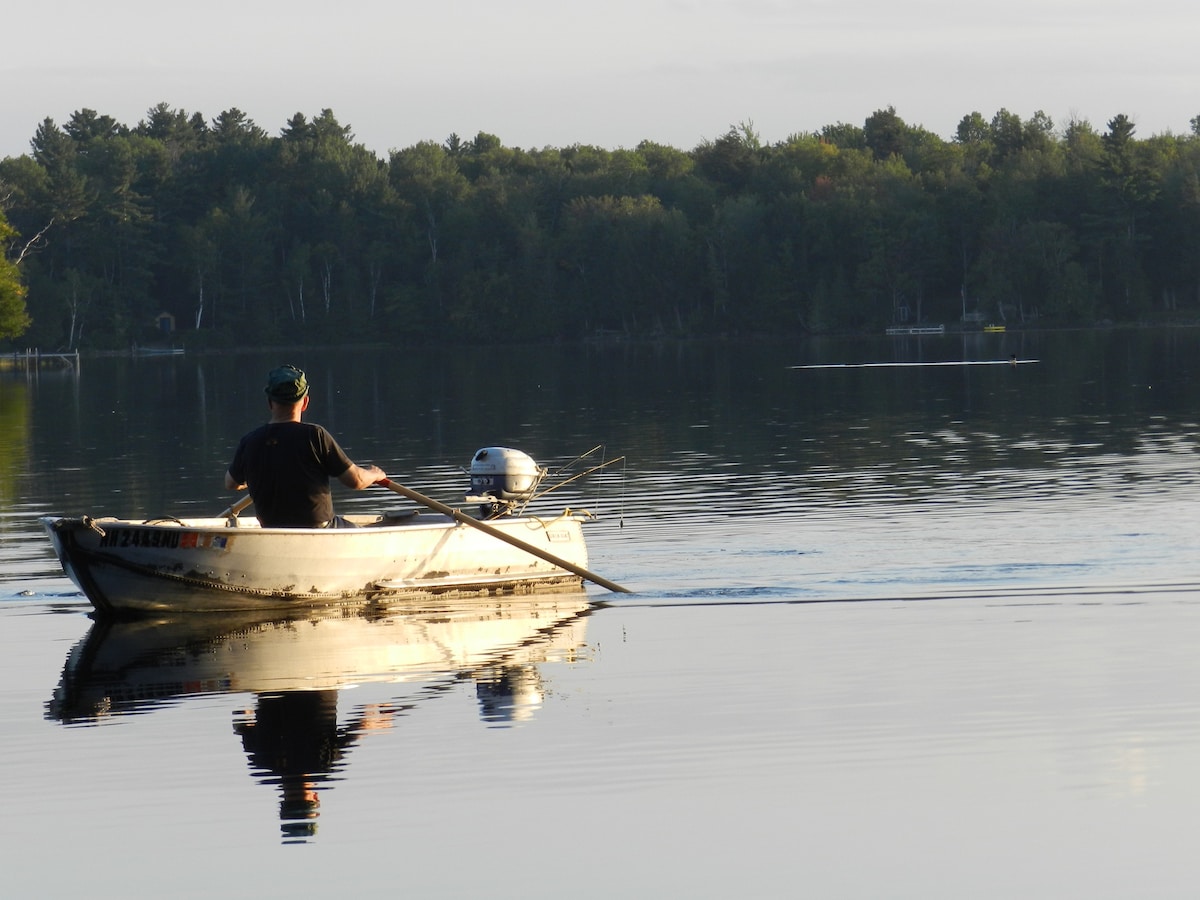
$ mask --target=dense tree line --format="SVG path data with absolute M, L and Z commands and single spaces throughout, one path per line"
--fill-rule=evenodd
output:
M 167 320 L 178 329 L 171 339 L 214 345 L 301 341 L 457 339 L 500 342 L 581 337 L 600 331 L 639 334 L 795 333 L 878 328 L 898 322 L 956 322 L 967 319 L 1077 323 L 1200 313 L 1200 116 L 1189 134 L 1135 138 L 1134 122 L 1119 114 L 1100 133 L 1084 120 L 1057 127 L 1041 112 L 1025 120 L 1010 112 L 965 115 L 951 141 L 905 123 L 891 107 L 872 114 L 861 127 L 840 123 L 767 146 L 747 124 L 686 151 L 645 141 L 634 149 L 510 148 L 490 134 L 416 144 L 379 159 L 327 110 L 312 118 L 297 113 L 274 138 L 235 108 L 209 120 L 160 104 L 133 128 L 84 108 L 61 127 L 48 118 L 36 129 L 29 154 L 0 160 L 0 224 L 8 268 L 0 268 L 0 335 L 44 347 L 116 347 L 158 340 Z
M 19 335 L 25 332 L 30 323 L 24 300 L 26 290 L 18 271 L 19 255 L 15 260 L 11 260 L 4 254 L 0 252 L 0 338 Z M 0 248 L 15 243 L 17 235 L 0 210 Z

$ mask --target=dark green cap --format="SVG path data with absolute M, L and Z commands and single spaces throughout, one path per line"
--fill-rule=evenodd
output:
M 268 381 L 265 390 L 271 400 L 281 403 L 295 403 L 302 399 L 308 392 L 308 384 L 304 372 L 297 367 L 286 365 L 272 370 L 268 376 Z

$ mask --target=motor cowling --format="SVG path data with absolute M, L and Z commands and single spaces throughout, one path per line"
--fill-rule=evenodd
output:
M 528 454 L 518 450 L 502 447 L 488 447 L 477 450 L 472 459 L 470 470 L 470 490 L 468 500 L 488 500 L 481 508 L 483 515 L 494 515 L 512 510 L 514 505 L 526 502 L 531 499 L 538 485 L 546 473 Z

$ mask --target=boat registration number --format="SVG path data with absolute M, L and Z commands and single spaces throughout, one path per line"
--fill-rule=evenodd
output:
M 100 547 L 126 547 L 168 548 L 226 549 L 232 539 L 226 535 L 200 534 L 196 532 L 172 529 L 131 528 L 115 529 L 107 529 L 100 541 Z
M 136 547 L 171 548 L 178 547 L 180 542 L 180 533 L 176 530 L 125 528 L 106 530 L 100 541 L 100 547 Z

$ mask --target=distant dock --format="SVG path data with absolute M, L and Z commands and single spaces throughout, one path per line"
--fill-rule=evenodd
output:
M 19 352 L 0 354 L 0 369 L 34 369 L 46 366 L 50 366 L 78 371 L 80 360 L 78 350 L 69 353 L 59 352 L 44 352 L 35 348 Z
M 895 326 L 886 328 L 886 334 L 890 336 L 909 335 L 940 335 L 945 333 L 945 325 L 928 326 Z

